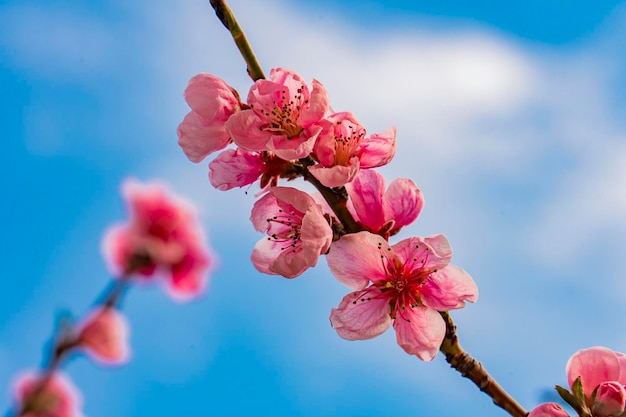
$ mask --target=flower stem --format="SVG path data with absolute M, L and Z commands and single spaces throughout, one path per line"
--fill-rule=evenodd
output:
M 301 174 L 305 180 L 311 183 L 322 195 L 334 212 L 337 217 L 344 227 L 347 233 L 356 233 L 360 231 L 369 230 L 358 222 L 357 222 L 347 208 L 347 204 L 348 196 L 345 187 L 335 188 L 329 188 L 325 186 L 314 176 L 310 172 L 307 167 L 310 164 L 303 158 L 304 163 L 301 170 Z
M 266 78 L 246 37 L 244 33 L 241 29 L 234 15 L 224 0 L 210 0 L 210 3 L 214 10 L 218 18 L 229 31 L 247 65 L 247 72 L 253 81 Z
M 484 368 L 481 363 L 472 358 L 469 354 L 464 351 L 460 345 L 456 333 L 456 326 L 453 321 L 448 312 L 439 312 L 446 323 L 446 334 L 440 350 L 445 356 L 447 362 L 463 376 L 469 379 L 483 392 L 487 395 L 492 398 L 493 402 L 514 417 L 523 417 L 527 416 L 527 412 L 514 398 L 510 396 Z

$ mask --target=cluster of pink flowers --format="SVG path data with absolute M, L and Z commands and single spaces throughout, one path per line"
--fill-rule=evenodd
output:
M 173 195 L 161 184 L 142 184 L 134 180 L 128 180 L 123 183 L 122 189 L 130 211 L 129 222 L 109 228 L 103 239 L 104 255 L 114 276 L 124 285 L 134 282 L 164 280 L 169 294 L 176 300 L 187 299 L 199 295 L 206 284 L 207 274 L 214 263 L 214 257 L 207 246 L 193 207 L 188 203 Z M 14 397 L 16 404 L 17 415 L 29 417 L 82 417 L 80 395 L 67 376 L 58 370 L 62 360 L 69 351 L 79 350 L 100 365 L 120 365 L 128 361 L 130 353 L 128 340 L 129 326 L 124 316 L 115 307 L 119 293 L 109 292 L 105 300 L 80 322 L 58 334 L 50 361 L 52 366 L 39 373 L 31 372 L 19 376 L 14 385 Z
M 113 275 L 121 277 L 134 276 L 141 280 L 153 281 L 158 277 L 162 278 L 170 295 L 176 299 L 187 299 L 199 295 L 206 285 L 207 272 L 213 265 L 213 257 L 205 244 L 205 238 L 192 205 L 179 197 L 171 195 L 163 185 L 155 183 L 145 185 L 131 179 L 124 182 L 122 186 L 123 193 L 128 202 L 130 218 L 127 223 L 114 226 L 107 232 L 103 241 L 103 251 Z
M 422 194 L 411 180 L 395 179 L 387 189 L 384 177 L 373 169 L 390 163 L 397 147 L 395 127 L 371 136 L 351 112 L 331 112 L 326 90 L 319 81 L 313 80 L 310 88 L 297 73 L 281 68 L 271 70 L 270 79 L 259 79 L 251 86 L 245 104 L 236 90 L 215 75 L 199 74 L 191 79 L 184 96 L 191 109 L 178 128 L 179 144 L 191 162 L 199 162 L 214 152 L 221 151 L 209 164 L 211 185 L 221 190 L 245 186 L 260 180 L 261 195 L 252 209 L 251 220 L 256 230 L 268 234 L 254 246 L 251 257 L 253 263 L 260 272 L 294 278 L 317 264 L 318 256 L 326 254 L 329 267 L 337 279 L 352 290 L 330 314 L 331 323 L 341 337 L 351 340 L 374 338 L 393 324 L 399 345 L 407 352 L 430 361 L 437 353 L 445 335 L 446 325 L 439 312 L 463 307 L 466 301 L 475 302 L 478 297 L 477 287 L 470 275 L 458 267 L 450 265 L 452 251 L 445 236 L 412 237 L 391 245 L 389 239 L 417 218 L 423 207 Z M 279 179 L 292 180 L 302 176 L 320 190 L 340 195 L 340 202 L 326 200 L 324 193 L 311 195 L 292 187 L 278 186 Z M 342 206 L 357 226 L 349 230 L 338 210 Z
M 313 80 L 311 88 L 294 72 L 281 68 L 271 70 L 269 81 L 264 79 L 256 81 L 250 89 L 246 103 L 241 103 L 239 94 L 223 80 L 211 74 L 198 74 L 191 79 L 185 93 L 185 98 L 191 109 L 178 128 L 179 143 L 188 158 L 194 162 L 199 162 L 212 153 L 226 148 L 232 142 L 238 148 L 224 150 L 210 164 L 210 178 L 212 185 L 221 190 L 249 185 L 261 178 L 262 187 L 276 185 L 279 177 L 288 178 L 291 174 L 292 165 L 286 162 L 313 156 L 317 162 L 309 171 L 326 187 L 340 187 L 353 180 L 360 168 L 374 168 L 388 163 L 394 156 L 396 144 L 395 129 L 391 128 L 383 133 L 366 136 L 366 130 L 350 112 L 331 113 L 326 90 L 318 80 Z
M 579 416 L 606 417 L 626 417 L 626 356 L 622 353 L 613 351 L 605 347 L 598 346 L 577 351 L 568 361 L 566 367 L 567 378 L 571 393 L 561 387 L 557 387 L 560 395 L 572 406 Z M 536 407 L 529 413 L 529 417 L 569 417 L 568 413 L 559 405 L 555 403 L 545 403 Z

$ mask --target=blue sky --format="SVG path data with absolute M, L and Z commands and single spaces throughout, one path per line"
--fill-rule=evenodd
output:
M 191 75 L 209 71 L 225 79 L 245 96 L 250 84 L 233 43 L 205 2 L 0 1 L 0 123 L 5 151 L 1 153 L 4 229 L 0 249 L 5 286 L 0 298 L 0 385 L 6 387 L 17 372 L 38 365 L 58 312 L 84 313 L 109 280 L 99 250 L 101 236 L 109 224 L 125 219 L 118 186 L 124 177 L 160 178 L 198 205 L 220 263 L 205 297 L 189 304 L 174 304 L 155 287 L 131 290 L 123 305 L 132 325 L 133 361 L 118 369 L 101 369 L 78 356 L 65 369 L 83 392 L 86 416 L 134 415 L 292 416 L 505 415 L 439 357 L 428 364 L 402 353 L 391 331 L 372 341 L 350 342 L 340 339 L 328 324 L 328 313 L 348 290 L 332 279 L 322 259 L 319 267 L 292 281 L 258 274 L 249 262 L 249 252 L 260 237 L 247 221 L 254 197 L 239 190 L 221 193 L 209 186 L 206 163 L 190 164 L 176 145 L 176 127 L 188 109 L 181 95 Z M 383 171 L 389 177 L 411 177 L 424 193 L 426 204 L 421 217 L 400 236 L 446 233 L 455 251 L 453 262 L 473 274 L 481 293 L 478 303 L 453 313 L 462 345 L 530 410 L 554 384 L 565 384 L 564 365 L 575 350 L 599 344 L 626 352 L 624 257 L 626 242 L 626 5 L 615 2 L 527 2 L 510 5 L 501 2 L 265 1 L 231 1 L 265 70 L 282 65 L 325 84 L 335 111 L 351 110 L 371 133 L 395 124 L 398 130 L 398 155 Z M 9 407 L 8 394 L 0 398 L 0 409 Z

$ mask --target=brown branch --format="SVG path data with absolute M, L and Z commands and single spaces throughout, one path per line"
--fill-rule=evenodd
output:
M 300 172 L 304 179 L 312 184 L 322 195 L 332 209 L 339 220 L 342 224 L 346 233 L 356 233 L 362 231 L 370 231 L 367 227 L 356 221 L 350 212 L 347 207 L 348 195 L 345 187 L 331 188 L 325 186 L 306 168 L 314 162 L 309 158 L 305 158 L 300 161 L 302 165 Z
M 448 312 L 439 312 L 446 323 L 446 334 L 440 350 L 445 356 L 447 362 L 463 376 L 471 380 L 480 390 L 493 399 L 494 404 L 500 407 L 509 413 L 512 417 L 525 417 L 527 412 L 515 399 L 508 394 L 484 368 L 481 363 L 472 358 L 469 354 L 464 351 L 460 345 L 456 333 L 456 326 L 453 321 Z
M 253 81 L 266 78 L 245 35 L 232 12 L 224 0 L 210 0 L 211 5 L 215 11 L 217 17 L 231 34 L 232 37 L 247 65 L 247 72 Z

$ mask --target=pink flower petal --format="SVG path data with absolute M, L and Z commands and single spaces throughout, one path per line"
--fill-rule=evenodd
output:
M 415 355 L 425 361 L 430 361 L 436 356 L 445 335 L 446 327 L 444 320 L 437 311 L 426 307 L 417 306 L 417 307 L 408 308 L 397 315 L 394 321 L 393 326 L 396 331 L 397 341 L 400 346 L 409 354 Z
M 544 403 L 534 408 L 528 415 L 528 417 L 570 417 L 567 413 L 559 404 L 553 403 Z
M 298 119 L 298 123 L 306 129 L 323 118 L 329 110 L 329 101 L 327 93 L 325 89 L 321 83 L 315 79 L 312 80 L 312 89 L 308 108 L 305 108 L 301 113 Z
M 358 233 L 345 235 L 331 245 L 330 251 L 326 257 L 329 268 L 338 281 L 350 288 L 356 290 L 364 289 L 370 281 L 376 282 L 387 279 L 387 274 L 385 268 L 387 262 L 392 262 L 381 259 L 381 254 L 388 257 L 390 247 L 386 241 L 381 237 L 368 232 L 360 232 Z
M 617 355 L 611 350 L 605 347 L 598 346 L 580 350 L 567 360 L 566 371 L 568 382 L 571 388 L 574 381 L 580 376 L 583 390 L 587 398 L 591 398 L 593 392 L 600 383 L 607 381 L 614 381 L 619 379 L 621 363 Z
M 267 150 L 267 144 L 271 137 L 262 131 L 262 122 L 258 117 L 253 110 L 248 109 L 237 112 L 230 117 L 225 124 L 225 129 L 236 144 L 243 149 L 250 151 L 262 151 Z
M 622 353 L 617 351 L 613 353 L 615 353 L 617 357 L 620 364 L 620 375 L 617 381 L 619 381 L 622 385 L 626 386 L 626 356 Z
M 293 160 L 307 157 L 312 151 L 316 140 L 321 129 L 319 126 L 312 126 L 311 128 L 303 130 L 298 136 L 290 137 L 283 135 L 272 135 L 270 140 L 267 145 L 267 149 L 271 151 L 284 160 Z
M 190 112 L 185 117 L 177 129 L 178 139 L 178 143 L 190 161 L 197 163 L 201 161 L 210 154 L 227 146 L 231 142 L 230 137 L 224 128 L 224 123 L 216 124 L 194 112 Z
M 96 361 L 105 365 L 119 365 L 128 361 L 129 355 L 129 347 L 128 342 L 129 326 L 124 316 L 113 308 L 98 308 L 87 317 L 83 323 L 79 332 L 78 337 L 79 344 L 85 351 L 90 356 Z
M 265 238 L 257 242 L 251 254 L 251 260 L 256 269 L 260 272 L 272 275 L 279 275 L 288 278 L 295 278 L 303 273 L 312 266 L 309 259 L 303 256 L 291 256 L 287 251 L 283 250 L 283 245 L 279 245 L 272 241 Z M 317 263 L 317 257 L 313 262 Z
M 415 237 L 404 239 L 393 246 L 394 253 L 405 267 L 410 270 L 420 269 L 426 272 L 431 272 L 445 268 L 449 263 L 452 257 L 452 252 L 447 239 L 443 234 L 440 234 L 425 238 Z
M 355 211 L 358 215 L 360 221 L 375 231 L 379 230 L 385 222 L 385 214 L 383 206 L 383 198 L 385 190 L 385 181 L 383 176 L 374 170 L 365 170 L 361 169 L 352 183 L 346 184 L 346 188 L 350 196 Z
M 465 306 L 465 301 L 474 302 L 478 299 L 478 289 L 474 281 L 469 274 L 459 267 L 453 265 L 449 265 L 435 273 L 432 273 L 420 290 L 422 300 L 425 305 L 435 310 L 442 311 L 461 308 Z
M 237 187 L 245 186 L 253 183 L 261 176 L 264 170 L 264 165 L 259 154 L 250 152 L 240 149 L 231 149 L 221 152 L 209 165 L 210 172 L 209 176 L 211 184 L 219 190 L 224 191 Z
M 598 385 L 592 408 L 593 416 L 604 417 L 621 417 L 625 410 L 626 394 L 626 390 L 620 382 L 616 381 L 605 381 Z
M 185 93 L 185 98 L 192 110 L 178 127 L 179 144 L 189 159 L 193 162 L 199 162 L 211 153 L 224 148 L 231 140 L 225 129 L 225 123 L 231 115 L 240 110 L 240 103 L 238 95 L 228 84 L 214 75 L 202 73 L 195 76 L 191 79 Z
M 391 323 L 389 300 L 375 287 L 371 287 L 365 290 L 353 292 L 344 297 L 337 308 L 333 308 L 331 312 L 330 319 L 332 326 L 342 338 L 349 340 L 363 340 L 373 338 L 381 334 L 388 329 Z
M 359 171 L 359 162 L 358 158 L 354 157 L 350 161 L 350 165 L 346 166 L 341 165 L 337 165 L 330 167 L 325 167 L 320 164 L 309 167 L 309 170 L 324 186 L 333 188 L 342 186 L 353 180 Z
M 32 398 L 33 391 L 38 387 L 41 376 L 32 372 L 21 374 L 13 384 L 15 401 L 18 403 L 16 409 L 18 409 L 27 401 L 31 411 L 23 416 L 26 417 L 83 417 L 80 409 L 82 405 L 82 399 L 78 390 L 65 374 L 56 371 L 47 382 L 42 391 L 38 394 L 36 398 Z
M 359 160 L 360 158 L 362 168 L 373 168 L 383 166 L 392 160 L 395 154 L 396 148 L 396 129 L 392 127 L 379 134 L 375 134 L 362 140 L 360 147 L 360 151 Z
M 192 110 L 206 119 L 222 118 L 222 124 L 239 106 L 239 99 L 232 88 L 223 80 L 211 74 L 204 73 L 200 73 L 190 79 L 189 83 L 184 93 L 185 99 Z
M 303 217 L 301 229 L 301 237 L 303 249 L 303 254 L 311 266 L 315 266 L 320 254 L 324 254 L 328 251 L 332 241 L 333 233 L 326 219 L 320 206 L 316 204 L 309 208 Z
M 421 192 L 410 179 L 399 178 L 392 181 L 388 188 L 385 192 L 383 198 L 383 205 L 385 216 L 385 220 L 394 220 L 393 230 L 397 230 L 412 223 L 418 216 L 423 208 L 424 202 Z
M 275 197 L 278 202 L 282 202 L 287 205 L 281 208 L 287 208 L 288 206 L 292 206 L 301 213 L 305 213 L 314 206 L 318 206 L 311 196 L 306 193 L 291 187 L 272 187 L 268 192 Z
M 167 291 L 172 298 L 177 301 L 186 301 L 194 297 L 201 295 L 206 289 L 208 278 L 208 272 L 214 268 L 214 256 L 209 256 L 209 250 L 203 247 L 193 248 L 189 247 L 181 260 L 171 266 L 171 278 L 167 282 Z

